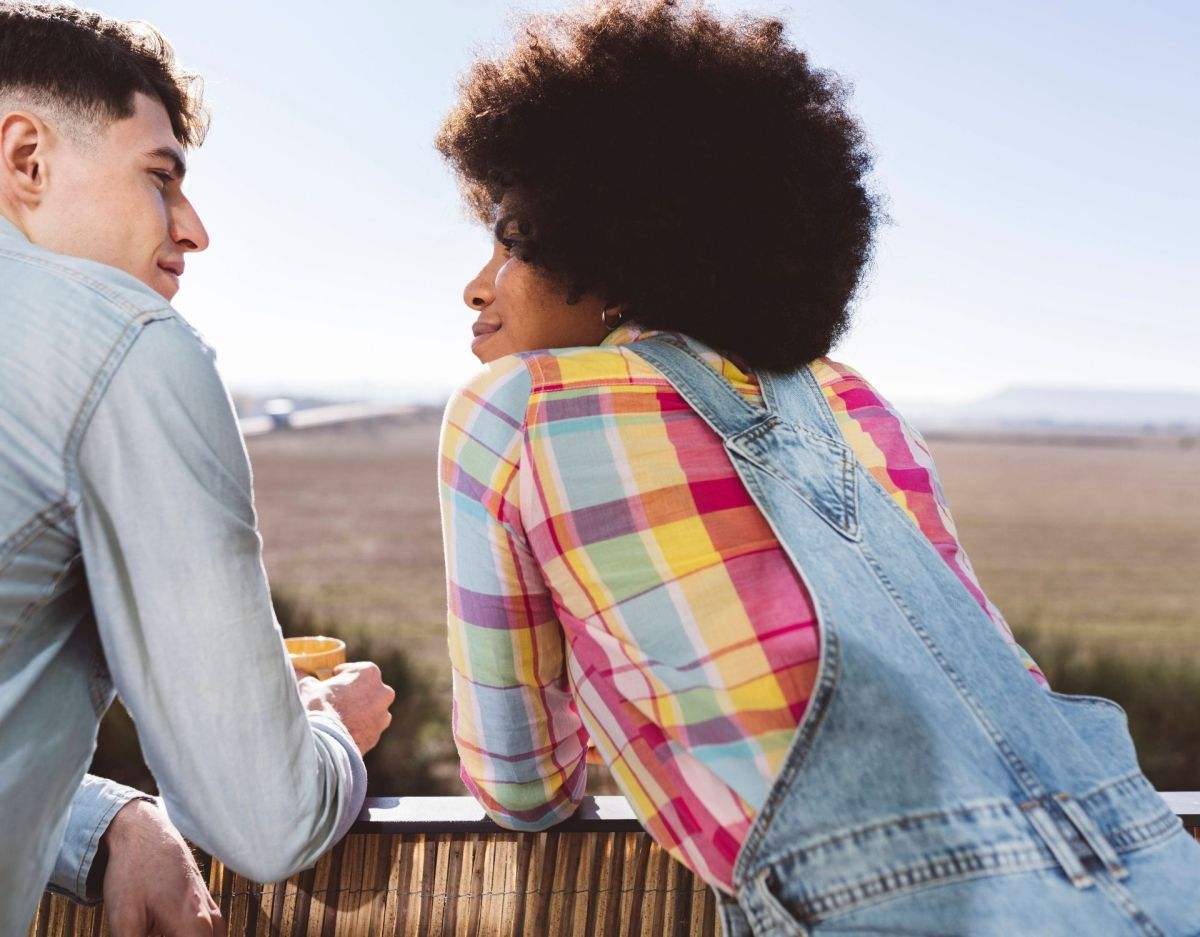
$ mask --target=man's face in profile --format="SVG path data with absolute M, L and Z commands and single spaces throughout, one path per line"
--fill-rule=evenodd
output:
M 155 99 L 140 93 L 135 95 L 135 111 L 132 117 L 105 123 L 96 132 L 76 139 L 56 133 L 47 149 L 44 167 L 47 176 L 42 202 L 29 217 L 27 234 L 40 246 L 56 252 L 97 261 L 126 271 L 169 300 L 177 293 L 187 253 L 206 249 L 209 237 L 197 213 L 182 191 L 185 162 L 184 150 L 176 140 L 165 108 Z

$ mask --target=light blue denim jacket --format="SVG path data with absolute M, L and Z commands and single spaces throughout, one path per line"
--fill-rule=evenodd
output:
M 155 292 L 116 268 L 42 251 L 0 217 L 0 937 L 24 933 L 46 881 L 82 899 L 97 844 L 113 814 L 137 792 L 83 775 L 93 752 L 98 721 L 116 690 L 136 722 L 142 748 L 171 819 L 187 837 L 240 872 L 260 881 L 278 880 L 310 864 L 350 828 L 365 798 L 366 774 L 354 741 L 339 720 L 303 710 L 272 611 L 253 506 L 249 466 L 234 414 L 210 352 L 184 320 Z

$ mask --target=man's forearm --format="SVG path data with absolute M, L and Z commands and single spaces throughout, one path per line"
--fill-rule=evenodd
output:
M 284 876 L 314 861 L 353 821 L 365 792 L 365 772 L 357 746 L 335 715 L 305 716 L 275 622 L 257 535 L 249 468 L 234 414 L 209 355 L 182 323 L 171 320 L 149 323 L 129 350 L 93 415 L 78 450 L 79 505 L 75 514 L 97 625 L 116 688 L 135 719 L 142 749 L 172 821 L 189 839 L 240 872 L 262 881 Z

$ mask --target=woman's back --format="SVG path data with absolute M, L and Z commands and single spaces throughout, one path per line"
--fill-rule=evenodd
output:
M 782 762 L 807 704 L 816 674 L 820 637 L 812 598 L 739 478 L 718 436 L 654 368 L 628 350 L 638 331 L 626 326 L 599 348 L 537 353 L 500 361 L 466 387 L 449 408 L 443 444 L 442 482 L 451 588 L 451 649 L 456 672 L 457 732 L 465 780 L 486 805 L 516 825 L 543 826 L 568 813 L 583 792 L 583 753 L 589 733 L 642 820 L 661 842 L 714 885 L 730 890 L 734 860 Z M 858 460 L 905 511 L 1008 640 L 1007 625 L 984 596 L 956 537 L 927 449 L 895 411 L 856 372 L 823 358 L 812 366 L 842 435 Z M 750 403 L 761 403 L 756 379 L 729 359 L 706 358 Z

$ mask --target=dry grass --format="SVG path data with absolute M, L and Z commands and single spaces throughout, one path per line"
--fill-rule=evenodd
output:
M 1021 640 L 1044 652 L 1053 679 L 1084 681 L 1074 692 L 1097 692 L 1137 704 L 1162 664 L 1200 661 L 1200 501 L 1192 490 L 1200 475 L 1200 449 L 1153 442 L 1131 448 L 985 442 L 942 438 L 932 443 L 961 535 L 989 595 L 1006 614 Z M 444 627 L 444 583 L 436 488 L 436 414 L 420 422 L 397 422 L 271 435 L 249 441 L 267 563 L 273 587 L 317 619 L 335 622 L 338 633 L 372 639 L 376 646 L 403 648 L 447 714 L 445 724 L 429 725 L 432 749 L 441 752 L 432 768 L 442 791 L 459 791 L 449 732 L 449 678 Z M 1170 785 L 1194 787 L 1197 767 L 1192 759 L 1157 775 Z M 1164 717 L 1154 709 L 1134 730 L 1149 742 L 1163 730 Z M 590 789 L 595 793 L 615 791 L 602 769 L 593 771 Z M 1168 691 L 1168 696 L 1194 684 L 1190 669 Z M 1167 755 L 1186 740 L 1156 743 Z
M 259 437 L 249 441 L 265 560 L 272 586 L 318 618 L 334 621 L 347 635 L 362 634 L 401 642 L 414 659 L 428 663 L 447 688 L 444 575 L 436 483 L 437 414 L 419 422 L 387 422 Z
M 1071 638 L 1084 645 L 1120 646 L 1122 651 L 1173 658 L 1182 654 L 1200 660 L 1200 501 L 1195 488 L 1200 479 L 1200 448 L 1148 443 L 1130 448 L 982 443 L 941 439 L 932 444 L 959 532 L 984 586 L 1019 633 Z
M 932 444 L 961 535 L 987 591 L 1019 631 L 1044 633 L 1161 655 L 1200 654 L 1200 449 L 1153 443 L 1129 448 L 980 442 L 941 438 Z M 443 566 L 436 494 L 436 416 L 422 422 L 381 424 L 260 437 L 249 442 L 271 583 L 318 615 L 338 621 L 346 630 L 404 642 L 411 653 L 440 672 L 445 670 Z

